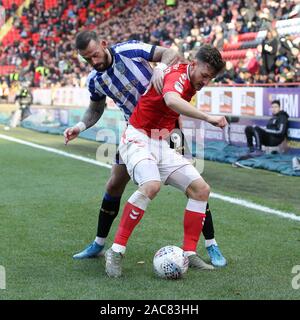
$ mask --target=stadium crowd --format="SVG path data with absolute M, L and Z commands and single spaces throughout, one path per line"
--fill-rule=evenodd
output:
M 214 81 L 224 83 L 259 83 L 292 82 L 300 81 L 300 26 L 285 34 L 279 34 L 275 24 L 278 20 L 298 21 L 300 17 L 300 0 L 261 0 L 257 1 L 243 0 L 206 0 L 200 1 L 178 0 L 176 6 L 167 6 L 164 0 L 112 0 L 108 1 L 96 0 L 53 0 L 50 6 L 49 1 L 33 0 L 28 8 L 24 7 L 20 17 L 15 6 L 8 12 L 13 18 L 13 27 L 18 37 L 10 43 L 4 36 L 0 50 L 0 66 L 9 65 L 17 66 L 9 75 L 3 75 L 0 80 L 0 89 L 8 87 L 19 80 L 28 82 L 32 87 L 71 86 L 84 87 L 90 67 L 78 58 L 77 53 L 74 49 L 74 40 L 76 32 L 83 28 L 95 28 L 103 38 L 112 43 L 133 39 L 174 48 L 189 60 L 202 43 L 212 43 L 225 54 L 227 62 L 225 72 Z M 241 36 L 260 34 L 265 32 L 264 36 L 251 38 L 248 42 L 241 42 Z M 240 44 L 243 50 L 225 50 Z M 237 52 L 241 52 L 240 56 L 234 56 Z

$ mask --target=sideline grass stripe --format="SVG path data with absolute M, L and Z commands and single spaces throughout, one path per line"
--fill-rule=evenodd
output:
M 293 213 L 276 210 L 265 206 L 259 205 L 250 201 L 245 200 L 222 195 L 217 193 L 210 193 L 210 197 L 218 199 L 227 202 L 245 207 L 266 213 L 276 215 L 283 218 L 290 219 L 296 221 L 300 221 L 300 217 Z M 111 165 L 89 158 L 73 154 L 56 149 L 29 142 L 19 139 L 11 137 L 6 135 L 0 134 L 0 138 L 6 140 L 29 146 L 34 148 L 39 149 L 57 154 L 66 157 L 82 161 L 102 167 L 111 168 Z

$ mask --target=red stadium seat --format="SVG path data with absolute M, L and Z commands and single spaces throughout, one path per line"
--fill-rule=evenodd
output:
M 6 65 L 4 66 L 0 66 L 0 75 L 7 75 L 13 72 L 16 68 L 14 65 Z
M 21 37 L 19 31 L 17 30 L 13 27 L 3 38 L 2 41 L 3 45 L 9 45 L 15 42 L 16 41 L 20 41 Z
M 31 37 L 34 43 L 37 44 L 37 43 L 40 39 L 40 34 L 39 33 L 35 33 L 31 35 L 33 36 Z
M 236 50 L 240 48 L 241 44 L 241 42 L 236 42 L 238 43 L 225 43 L 223 49 L 225 51 Z
M 58 5 L 57 0 L 45 0 L 44 6 L 45 4 L 45 9 L 48 10 L 57 6 Z
M 248 41 L 255 40 L 257 36 L 257 32 L 247 32 L 249 33 L 245 33 L 239 34 L 237 36 L 238 42 Z
M 228 60 L 244 59 L 246 56 L 246 52 L 249 50 L 251 50 L 255 52 L 258 50 L 256 49 L 243 49 L 241 50 L 225 51 L 221 52 L 223 59 Z
M 3 0 L 2 3 L 3 7 L 6 9 L 10 9 L 14 3 L 18 8 L 23 2 L 23 0 Z

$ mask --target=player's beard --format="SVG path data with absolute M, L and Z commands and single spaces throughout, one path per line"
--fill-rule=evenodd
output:
M 110 63 L 109 62 L 109 55 L 107 51 L 104 51 L 104 57 L 103 62 L 95 65 L 93 67 L 96 71 L 101 72 L 106 71 L 104 70 L 108 69 Z

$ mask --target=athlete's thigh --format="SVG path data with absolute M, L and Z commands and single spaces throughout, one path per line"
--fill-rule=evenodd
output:
M 200 174 L 194 166 L 190 164 L 185 165 L 181 167 L 171 173 L 168 177 L 165 183 L 166 184 L 170 185 L 184 192 L 186 192 L 187 188 L 197 181 L 198 183 L 201 182 L 205 183 L 204 179 L 202 178 Z
M 123 137 L 120 142 L 119 149 L 120 155 L 127 168 L 127 170 L 131 178 L 133 179 L 133 172 L 136 165 L 143 160 L 149 159 L 150 160 L 156 161 L 156 159 L 151 151 L 151 141 L 148 136 L 140 132 L 131 126 L 128 126 Z
M 106 192 L 110 194 L 111 196 L 120 197 L 123 193 L 127 184 L 130 179 L 130 178 L 127 172 L 126 167 L 125 165 L 119 165 L 115 164 L 112 168 L 110 177 L 106 184 Z
M 114 180 L 119 181 L 127 181 L 127 183 L 130 179 L 130 177 L 127 171 L 126 166 L 125 164 L 114 164 L 112 167 L 111 172 L 111 176 Z
M 180 168 L 191 164 L 188 160 L 178 153 L 173 149 L 171 149 L 169 145 L 164 141 L 162 141 L 162 144 L 159 162 L 159 169 L 161 177 L 162 182 L 165 183 L 168 178 L 172 173 Z

